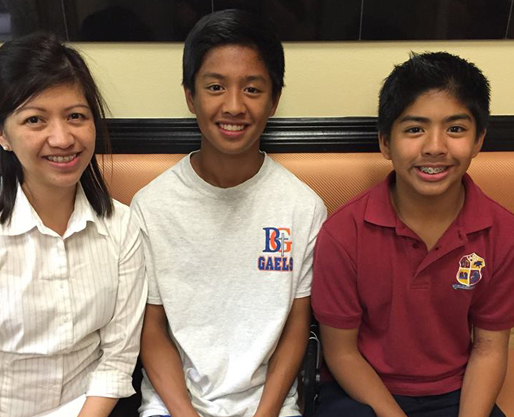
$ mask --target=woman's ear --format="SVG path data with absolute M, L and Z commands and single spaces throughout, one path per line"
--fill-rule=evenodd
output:
M 4 130 L 3 128 L 0 128 L 0 145 L 4 150 L 5 151 L 12 151 L 12 149 L 5 135 Z

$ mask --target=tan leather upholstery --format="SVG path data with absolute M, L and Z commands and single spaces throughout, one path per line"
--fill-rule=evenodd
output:
M 359 193 L 382 180 L 391 169 L 391 165 L 377 153 L 319 153 L 309 154 L 273 154 L 272 157 L 290 170 L 315 190 L 323 199 L 330 213 Z M 104 168 L 104 174 L 110 186 L 113 197 L 128 205 L 136 191 L 148 183 L 159 174 L 179 161 L 185 155 L 173 154 L 134 154 L 132 155 L 111 155 L 99 156 L 100 166 Z M 469 170 L 473 178 L 490 197 L 514 212 L 514 152 L 483 152 L 474 160 Z
M 359 193 L 382 180 L 391 169 L 391 164 L 378 153 L 310 153 L 306 154 L 275 154 L 271 156 L 291 171 L 318 193 L 324 201 L 330 213 Z M 136 192 L 165 170 L 179 161 L 185 155 L 171 154 L 113 155 L 99 156 L 99 161 L 114 198 L 126 204 L 130 204 L 131 199 Z M 469 173 L 485 193 L 514 213 L 514 152 L 485 152 L 478 155 L 472 163 Z M 508 417 L 514 417 L 514 334 L 512 334 L 508 376 L 498 402 Z

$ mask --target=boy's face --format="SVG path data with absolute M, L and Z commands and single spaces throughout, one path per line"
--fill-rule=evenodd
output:
M 278 97 L 274 99 L 272 93 L 272 82 L 266 66 L 255 49 L 239 45 L 226 45 L 213 48 L 205 56 L 202 64 L 195 78 L 195 95 L 189 89 L 185 89 L 186 98 L 189 110 L 196 115 L 198 124 L 202 133 L 202 151 L 207 150 L 218 154 L 233 155 L 239 155 L 253 152 L 258 156 L 259 140 L 269 118 L 274 115 L 278 104 Z
M 485 134 L 484 132 L 477 136 L 475 119 L 467 107 L 446 91 L 431 90 L 420 95 L 413 104 L 406 108 L 393 124 L 389 141 L 381 134 L 379 138 L 380 149 L 384 157 L 392 161 L 396 174 L 396 192 L 410 199 L 417 199 L 427 197 L 443 197 L 447 195 L 456 196 L 460 191 L 462 177 L 468 169 L 471 161 L 480 151 Z

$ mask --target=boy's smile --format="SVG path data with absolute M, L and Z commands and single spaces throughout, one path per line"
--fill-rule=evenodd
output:
M 394 122 L 389 140 L 384 135 L 380 134 L 380 149 L 385 158 L 392 161 L 396 174 L 395 192 L 402 197 L 415 201 L 421 201 L 427 197 L 453 198 L 460 192 L 462 179 L 472 160 L 479 153 L 486 132 L 481 133 L 477 136 L 475 119 L 469 109 L 451 94 L 445 91 L 431 90 L 419 96 Z
M 249 47 L 238 45 L 224 45 L 212 49 L 205 55 L 202 65 L 195 78 L 195 94 L 186 89 L 186 98 L 189 109 L 196 115 L 198 124 L 202 133 L 202 153 L 209 153 L 219 155 L 237 155 L 253 153 L 258 157 L 259 140 L 268 120 L 275 112 L 278 102 L 278 97 L 274 100 L 272 92 L 272 83 L 268 70 L 256 50 Z

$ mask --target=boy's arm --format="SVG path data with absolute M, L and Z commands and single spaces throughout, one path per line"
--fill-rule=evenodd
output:
M 145 370 L 154 388 L 173 417 L 199 417 L 192 405 L 185 381 L 180 355 L 167 330 L 168 323 L 165 311 L 162 305 L 155 305 L 147 304 L 142 333 L 141 348 L 140 356 Z
M 274 417 L 278 416 L 283 405 L 285 399 L 298 373 L 305 351 L 308 339 L 310 319 L 310 297 L 304 297 L 295 299 L 275 351 L 270 360 L 262 396 L 254 417 Z
M 474 417 L 485 417 L 489 416 L 504 381 L 507 367 L 508 345 L 510 330 L 498 331 L 490 331 L 474 327 L 474 340 L 468 364 L 465 373 L 461 394 L 459 416 Z
M 354 399 L 373 408 L 378 417 L 406 417 L 406 416 L 372 367 L 361 354 L 357 346 L 358 328 L 352 329 L 339 329 L 320 324 L 321 339 L 324 357 L 331 372 L 341 387 Z

